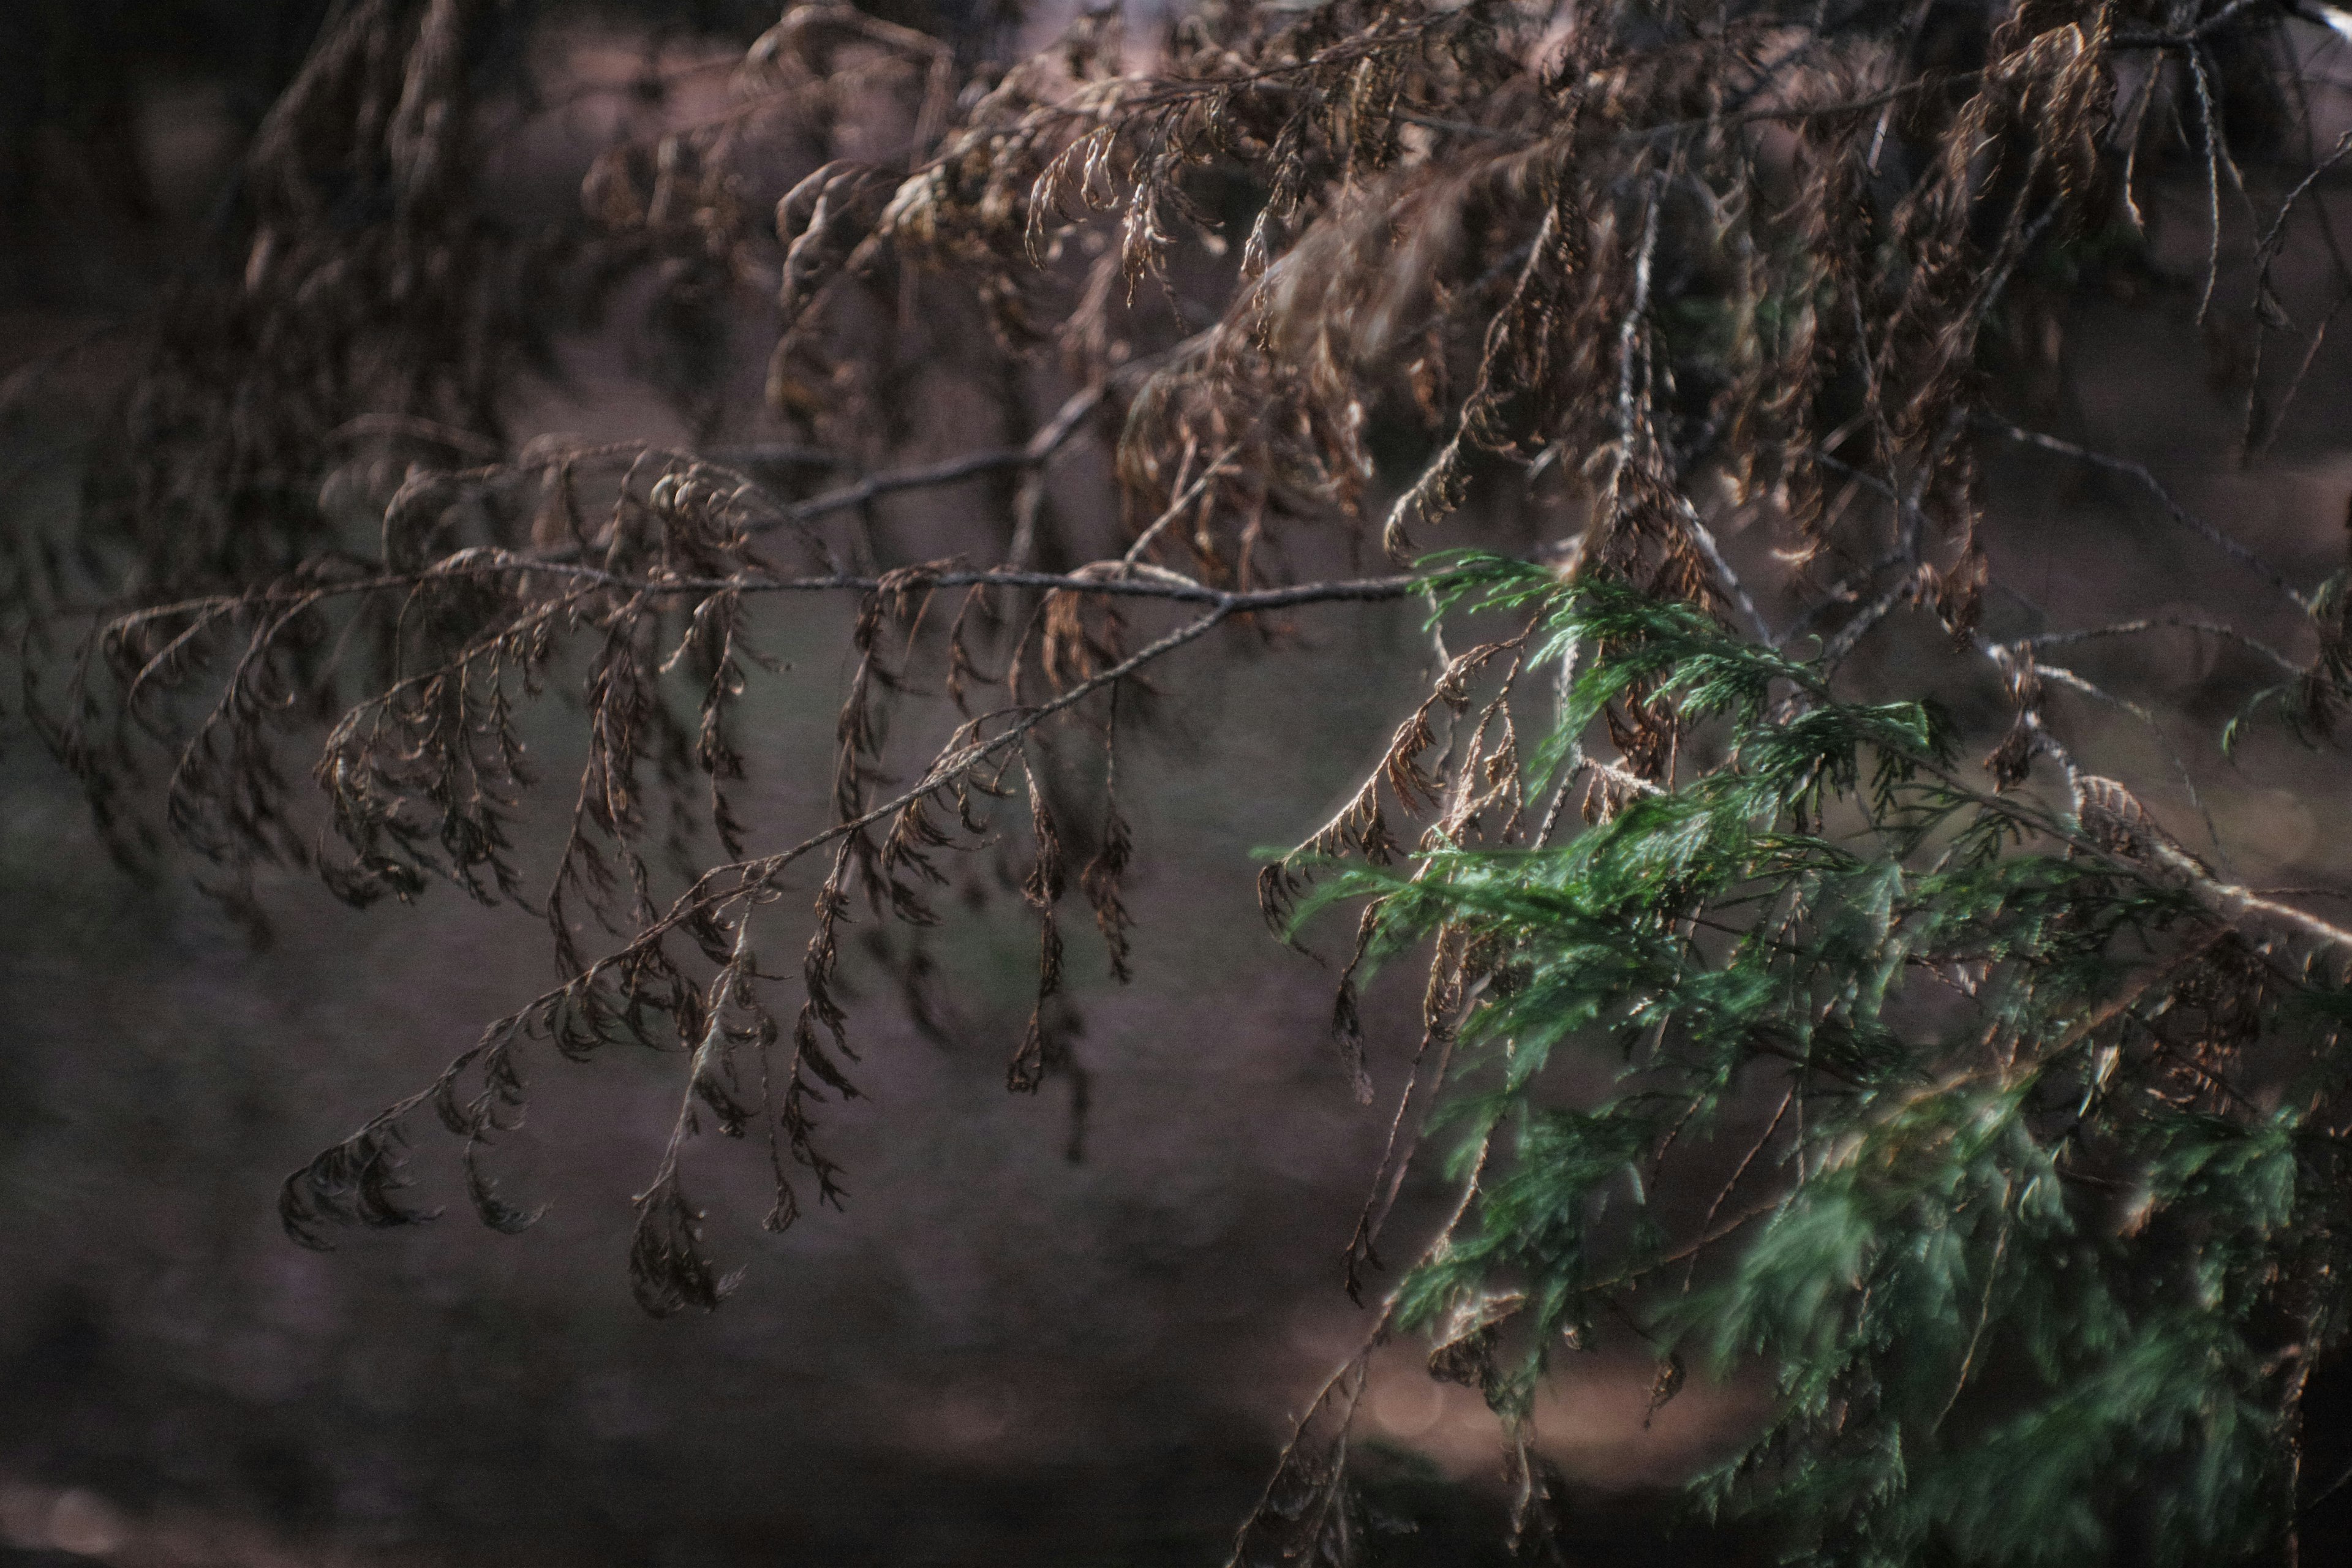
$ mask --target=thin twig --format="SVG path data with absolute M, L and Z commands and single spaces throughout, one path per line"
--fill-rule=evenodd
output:
M 2276 568 L 2247 545 L 2182 507 L 2150 469 L 2139 462 L 2098 452 L 2053 435 L 2030 430 L 1992 416 L 1982 416 L 1979 422 L 1982 426 L 2021 444 L 2030 445 L 2133 478 L 2147 489 L 2178 524 L 2200 537 L 2241 566 L 2263 579 L 2308 615 L 2311 602 Z
M 2297 679 L 2306 673 L 2304 668 L 2273 647 L 2225 624 L 2191 616 L 2166 616 L 2138 618 L 2108 626 L 2039 634 L 2014 639 L 2011 646 L 2026 648 L 2067 646 L 2105 638 L 2140 635 L 2168 629 L 2188 630 L 2233 642 L 2262 657 L 2283 673 Z

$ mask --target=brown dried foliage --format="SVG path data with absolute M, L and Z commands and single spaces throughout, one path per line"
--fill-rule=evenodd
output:
M 838 3 L 796 5 L 748 50 L 726 113 L 611 148 L 588 172 L 570 273 L 486 216 L 468 183 L 482 98 L 466 66 L 495 9 L 470 0 L 358 0 L 342 7 L 245 159 L 241 271 L 194 279 L 160 318 L 78 549 L 26 572 L 37 715 L 127 858 L 149 857 L 166 828 L 239 900 L 257 865 L 306 866 L 354 904 L 446 883 L 543 910 L 562 974 L 446 1069 L 289 1179 L 288 1227 L 408 1222 L 397 1176 L 410 1115 L 430 1106 L 458 1139 L 482 1217 L 518 1226 L 484 1160 L 524 1111 L 524 1058 L 639 1044 L 685 1059 L 676 1125 L 638 1211 L 630 1269 L 648 1311 L 712 1305 L 724 1292 L 682 1169 L 701 1131 L 766 1141 L 779 1226 L 842 1187 L 819 1137 L 823 1107 L 856 1093 L 842 968 L 845 923 L 932 923 L 955 852 L 994 851 L 1039 927 L 1035 1006 L 1006 1067 L 1013 1089 L 1083 1077 L 1071 1049 L 1061 913 L 1076 888 L 1120 978 L 1132 961 L 1115 736 L 1148 716 L 1147 671 L 1230 624 L 1276 643 L 1293 609 L 1418 595 L 1414 574 L 1318 578 L 1302 566 L 1377 546 L 1400 564 L 1460 510 L 1516 514 L 1538 558 L 1704 605 L 1768 642 L 1817 637 L 1832 668 L 1908 605 L 1937 616 L 1969 664 L 1995 663 L 2016 721 L 1989 763 L 2004 788 L 2063 749 L 2045 720 L 2050 641 L 1987 639 L 1982 513 L 1988 445 L 2015 438 L 2135 470 L 2006 423 L 2053 369 L 2069 267 L 2213 305 L 2218 274 L 2166 281 L 2142 241 L 2150 189 L 2210 194 L 2218 257 L 2237 101 L 2293 76 L 2296 23 L 2245 0 L 2198 13 L 2079 0 L 1931 6 L 1548 6 L 1340 0 L 1302 10 L 1212 0 L 1139 41 L 1105 11 L 1011 64 L 980 63 Z M 1439 642 L 1431 687 L 1343 807 L 1262 881 L 1276 920 L 1318 861 L 1457 844 L 1537 845 L 1676 781 L 1682 736 L 1639 689 L 1538 774 L 1559 699 L 1527 626 L 1500 626 L 1458 656 Z M 500 403 L 548 323 L 534 297 L 644 276 L 684 355 L 775 300 L 766 395 L 790 442 L 734 451 L 506 438 Z M 846 594 L 858 605 L 822 823 L 784 834 L 731 804 L 761 755 L 742 723 L 765 604 Z M 1418 1051 L 1347 1267 L 1360 1288 L 1466 1007 L 1508 974 L 1454 939 L 1436 944 Z M 2311 653 L 2275 654 L 2310 730 L 2335 721 L 2351 658 L 2340 591 L 2304 592 L 2135 471 L 2178 522 L 2288 599 Z M 545 763 L 525 717 L 557 687 L 575 694 L 580 756 L 552 864 L 526 865 L 514 823 Z M 1351 1525 L 1311 1444 L 1296 1450 L 1258 1522 L 1286 1560 L 1336 1560 Z M 874 523 L 885 498 L 958 487 L 976 498 L 953 559 L 893 561 Z M 906 456 L 925 376 L 984 389 L 1000 440 L 946 460 Z M 798 979 L 759 967 L 752 930 L 822 857 Z M 2142 809 L 2084 776 L 2081 821 L 2118 854 L 2184 854 Z M 1743 584 L 1715 538 L 1735 515 L 1778 531 L 1777 579 Z M 1116 529 L 1076 512 L 1065 458 L 1100 452 Z M 1333 1024 L 1356 1092 L 1372 1097 L 1349 963 Z M 2305 179 L 2258 237 L 2262 285 L 2314 187 Z M 706 436 L 728 416 L 707 379 L 674 390 Z M 917 945 L 900 978 L 919 1006 L 929 983 Z M 2224 49 L 2271 68 L 2217 74 Z

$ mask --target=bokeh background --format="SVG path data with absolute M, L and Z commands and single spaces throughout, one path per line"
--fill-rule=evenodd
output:
M 1003 907 L 959 915 L 929 939 L 955 1007 L 929 1031 L 871 983 L 856 1009 L 864 1098 L 827 1121 L 851 1201 L 770 1237 L 757 1152 L 697 1149 L 696 1184 L 740 1289 L 717 1314 L 647 1321 L 623 1279 L 629 1212 L 674 1110 L 676 1061 L 650 1056 L 538 1065 L 530 1124 L 504 1152 L 507 1192 L 548 1212 L 518 1238 L 473 1225 L 445 1145 L 425 1138 L 411 1171 L 442 1222 L 304 1252 L 282 1237 L 273 1205 L 283 1173 L 432 1072 L 548 978 L 544 930 L 528 910 L 478 909 L 446 894 L 360 915 L 291 876 L 261 889 L 273 929 L 261 942 L 181 878 L 135 879 L 105 855 L 73 784 L 9 716 L 0 794 L 0 1563 L 1134 1564 L 1214 1563 L 1265 1479 L 1291 1414 L 1365 1331 L 1338 1268 L 1389 1109 L 1357 1106 L 1325 1039 L 1331 973 L 1272 941 L 1256 915 L 1255 850 L 1300 838 L 1349 793 L 1429 673 L 1417 611 L 1309 611 L 1272 647 L 1236 639 L 1167 668 L 1159 718 L 1129 775 L 1139 850 L 1137 978 L 1118 988 L 1074 935 L 1089 1107 L 1075 1163 L 1066 1085 L 1010 1098 L 1002 1065 L 1027 1012 L 1033 929 Z M 79 505 L 80 467 L 138 316 L 204 247 L 236 156 L 323 8 L 313 0 L 5 0 L 0 37 L 0 527 L 51 531 Z M 2081 310 L 2070 432 L 2157 467 L 2182 496 L 2309 581 L 2340 559 L 2352 461 L 2341 357 L 2323 355 L 2262 472 L 2237 469 L 2225 343 L 2110 300 Z M 2084 670 L 2169 694 L 2164 724 L 2060 698 L 2064 721 L 2104 772 L 2164 778 L 2178 744 L 2238 875 L 2260 883 L 2329 882 L 2352 870 L 2336 763 L 2264 741 L 2233 769 L 2207 744 L 2243 683 L 2227 651 L 2187 644 L 2092 650 Z M 625 116 L 695 115 L 772 8 L 714 4 L 550 7 L 525 39 L 548 97 L 509 122 L 488 171 L 512 214 L 572 223 L 585 162 Z M 2074 626 L 2116 600 L 2267 613 L 2127 485 L 2027 453 L 1998 458 L 1992 544 L 2011 625 Z M 1697 1384 L 1645 1423 L 1650 1363 L 1630 1347 L 1583 1361 L 1541 1411 L 1546 1444 L 1578 1486 L 1584 1561 L 1727 1560 L 1733 1543 L 1675 1536 L 1658 1492 L 1735 1437 L 1758 1391 Z M 1499 1447 L 1475 1394 L 1427 1378 L 1404 1346 L 1383 1351 L 1366 1409 L 1382 1552 L 1398 1563 L 1497 1561 Z M 763 625 L 761 645 L 791 671 L 760 689 L 749 821 L 799 822 L 819 810 L 848 607 L 809 605 Z M 688 438 L 627 302 L 557 335 L 555 363 L 517 394 L 510 433 Z M 1412 1046 L 1417 986 L 1389 976 L 1364 1009 L 1384 1098 Z M 732 437 L 757 440 L 761 319 L 746 316 Z M 910 459 L 990 443 L 945 393 Z M 1938 655 L 1930 631 L 1892 641 L 1867 678 L 1895 688 Z M 953 527 L 952 493 L 884 513 L 908 540 Z M 1445 1184 L 1426 1175 L 1411 1189 L 1399 1231 L 1425 1226 Z M 1990 679 L 1947 696 L 1987 726 L 2000 720 Z M 2211 843 L 2184 793 L 2158 805 L 2192 844 Z M 626 89 L 648 59 L 678 84 L 657 102 Z M 1768 573 L 1761 534 L 1728 547 Z

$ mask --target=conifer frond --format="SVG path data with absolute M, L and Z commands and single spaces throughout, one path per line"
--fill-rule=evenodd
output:
M 1374 1312 L 1495 1407 L 1527 1549 L 1546 1542 L 1560 1491 L 1532 1424 L 1538 1380 L 1610 1321 L 1639 1323 L 1662 1405 L 1690 1374 L 1759 1359 L 1780 1377 L 1772 1423 L 1706 1486 L 1723 1506 L 1772 1510 L 1799 1555 L 1858 1563 L 2083 1561 L 2136 1509 L 2164 1552 L 2206 1562 L 2292 1537 L 2304 1376 L 2344 1334 L 2346 929 L 2238 876 L 2068 709 L 2086 698 L 2143 721 L 2189 779 L 2158 708 L 2059 647 L 2227 645 L 2193 679 L 2238 748 L 2266 721 L 2326 745 L 2352 701 L 2352 593 L 2197 514 L 2147 465 L 2074 439 L 2072 331 L 2089 291 L 2209 330 L 2242 402 L 2242 454 L 2267 448 L 2352 286 L 2328 231 L 2314 22 L 2271 0 L 1962 0 L 1933 5 L 1201 0 L 1143 37 L 1115 9 L 1083 13 L 1051 45 L 1003 60 L 827 0 L 792 5 L 746 49 L 720 110 L 688 119 L 661 93 L 584 172 L 579 225 L 547 240 L 520 234 L 478 180 L 490 109 L 529 115 L 533 95 L 471 62 L 519 59 L 522 7 L 469 0 L 346 0 L 244 153 L 219 251 L 186 269 L 138 336 L 74 519 L 9 540 L 0 609 L 21 647 L 26 708 L 128 865 L 185 852 L 257 931 L 259 872 L 297 868 L 358 906 L 455 889 L 543 918 L 559 972 L 426 1085 L 289 1176 L 280 1212 L 297 1239 L 421 1219 L 400 1185 L 410 1130 L 437 1113 L 483 1221 L 527 1225 L 495 1169 L 539 1062 L 640 1047 L 675 1063 L 676 1113 L 637 1202 L 628 1268 L 648 1312 L 714 1307 L 732 1284 L 707 1242 L 698 1163 L 734 1138 L 763 1145 L 776 1228 L 846 1191 L 821 1122 L 858 1087 L 857 933 L 928 1031 L 953 1014 L 918 938 L 965 901 L 1036 924 L 1026 1026 L 1001 1045 L 1012 1089 L 1067 1081 L 1076 1158 L 1087 1104 L 1065 918 L 1080 899 L 1118 979 L 1142 963 L 1126 879 L 1155 853 L 1126 815 L 1156 688 L 1211 648 L 1293 654 L 1304 618 L 1421 600 L 1430 665 L 1336 809 L 1262 872 L 1262 910 L 1282 932 L 1360 900 L 1330 1033 L 1356 1097 L 1397 1096 L 1344 1277 L 1362 1293 L 1427 1137 L 1456 1129 L 1460 1205 Z M 2179 576 L 2176 546 L 2260 596 L 2180 608 L 2119 570 L 2061 630 L 1995 572 L 2018 496 L 2052 486 L 2025 462 L 2123 479 L 2161 525 L 2117 546 Z M 515 438 L 512 395 L 564 330 L 630 299 L 680 442 Z M 1370 1363 L 1356 1356 L 1316 1395 L 1236 1560 L 1344 1563 L 1363 1543 L 1348 1435 Z M 845 651 L 827 737 L 793 755 L 760 702 L 814 679 L 776 650 L 829 623 Z M 1428 958 L 1407 1081 L 1377 1079 L 1362 983 L 1416 949 Z M 761 773 L 816 781 L 808 819 L 745 806 Z M 734 353 L 758 336 L 766 422 L 728 406 Z M 2165 205 L 2198 218 L 2186 271 L 2152 232 Z M 1609 1064 L 1613 1091 L 1568 1104 L 1567 1062 Z M 2281 262 L 2297 246 L 2327 254 L 2330 305 Z
M 1381 1321 L 1428 1335 L 1444 1374 L 1471 1379 L 1514 1429 L 1548 1370 L 1621 1319 L 1718 1373 L 1759 1358 L 1776 1373 L 1778 1411 L 1756 1441 L 1702 1483 L 1717 1507 L 1765 1512 L 1812 1562 L 2077 1562 L 2103 1557 L 2123 1511 L 2160 1499 L 2162 1561 L 2205 1563 L 2263 1548 L 2293 1524 L 2284 1466 L 2304 1366 L 2338 1348 L 2346 1329 L 2344 1175 L 2346 952 L 2216 909 L 2197 888 L 2202 867 L 2146 853 L 2110 781 L 2084 780 L 2074 816 L 1969 785 L 1955 770 L 1948 722 L 1927 704 L 1842 701 L 1820 667 L 1737 641 L 1688 606 L 1653 603 L 1602 582 L 1563 584 L 1510 563 L 1462 563 L 1451 589 L 1533 616 L 1550 649 L 1597 648 L 1566 707 L 1570 737 L 1633 689 L 1679 726 L 1717 728 L 1722 762 L 1674 787 L 1637 797 L 1563 846 L 1510 850 L 1428 844 L 1406 865 L 1332 868 L 1297 915 L 1365 897 L 1368 963 L 1428 941 L 1471 954 L 1484 993 L 1462 1022 L 1454 1110 L 1485 1172 L 1460 1223 L 1416 1262 L 1383 1305 Z M 1714 1139 L 1738 1135 L 1740 1106 L 1768 1087 L 1783 1105 L 1702 1219 L 1692 1220 Z M 1608 1063 L 1618 1087 L 1595 1104 L 1567 1110 L 1543 1087 L 1568 1060 Z M 1736 1189 L 1739 1218 L 1716 1222 Z

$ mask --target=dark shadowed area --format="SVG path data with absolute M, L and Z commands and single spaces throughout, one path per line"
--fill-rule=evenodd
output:
M 766 1152 L 708 1138 L 692 1156 L 715 1253 L 740 1279 L 719 1310 L 647 1319 L 623 1279 L 631 1211 L 677 1111 L 676 1062 L 652 1054 L 532 1061 L 530 1121 L 500 1146 L 502 1194 L 541 1217 L 513 1237 L 479 1227 L 437 1130 L 412 1152 L 409 1198 L 442 1218 L 302 1249 L 279 1226 L 279 1182 L 551 982 L 545 926 L 531 909 L 474 907 L 455 888 L 358 912 L 294 870 L 254 889 L 266 931 L 200 892 L 190 867 L 146 879 L 110 859 L 79 789 L 35 740 L 10 730 L 0 784 L 0 1563 L 293 1564 L 1212 1564 L 1223 1561 L 1301 1404 L 1366 1332 L 1340 1266 L 1417 1034 L 1420 977 L 1407 966 L 1369 988 L 1362 1009 L 1376 1099 L 1359 1105 L 1328 1033 L 1340 921 L 1309 934 L 1320 962 L 1285 948 L 1259 918 L 1259 854 L 1309 836 L 1354 789 L 1434 667 L 1418 603 L 1310 607 L 1172 658 L 1121 762 L 1137 845 L 1135 976 L 1123 985 L 1075 921 L 1064 1008 L 1077 1069 L 1008 1096 L 1005 1060 L 1033 1005 L 1034 934 L 986 850 L 964 858 L 932 929 L 845 928 L 861 1097 L 822 1112 L 848 1197 L 769 1235 Z M 0 527 L 36 534 L 73 512 L 126 336 L 209 238 L 235 163 L 325 5 L 0 3 Z M 2074 314 L 2079 381 L 2053 392 L 2053 429 L 2140 463 L 2302 581 L 2344 552 L 2352 363 L 2318 353 L 2260 476 L 2242 472 L 2228 355 L 2183 300 L 2167 321 L 2092 301 Z M 518 226 L 572 223 L 587 163 L 616 128 L 713 113 L 731 62 L 771 11 L 718 4 L 541 9 L 512 43 L 536 59 L 541 100 L 508 104 L 482 175 Z M 2261 584 L 2237 584 L 2127 480 L 2012 447 L 1991 468 L 1992 621 L 2073 626 L 2117 596 L 2261 621 Z M 1658 1498 L 1755 1419 L 1769 1390 L 1700 1380 L 1653 1414 L 1653 1360 L 1633 1342 L 1580 1360 L 1539 1403 L 1543 1445 L 1575 1487 L 1578 1563 L 1739 1562 L 1740 1544 L 1678 1521 Z M 785 440 L 760 405 L 772 318 L 723 319 L 691 367 L 625 282 L 599 317 L 561 321 L 500 412 L 514 449 L 539 437 L 666 438 L 708 449 Z M 2227 765 L 2200 742 L 2228 714 L 2189 707 L 2180 734 L 2084 701 L 2074 733 L 2116 772 L 2195 781 L 2154 807 L 2255 886 L 2352 877 L 2339 763 L 2265 737 Z M 1364 1435 L 1381 1562 L 1501 1563 L 1502 1449 L 1485 1402 L 1400 1343 L 1375 1360 Z M 814 599 L 762 609 L 757 641 L 787 671 L 748 699 L 739 812 L 756 841 L 821 811 L 855 606 Z M 914 387 L 901 461 L 942 459 L 1003 440 L 990 413 L 945 378 Z M 866 524 L 898 560 L 950 553 L 975 482 L 873 506 Z M 2228 648 L 2117 643 L 2077 660 L 2084 675 L 2170 660 L 2191 694 Z M 2158 235 L 2185 268 L 2200 254 L 2202 185 L 2149 181 Z M 1871 682 L 1899 693 L 1945 637 L 1927 617 L 1877 647 Z M 1086 456 L 1055 479 L 1074 561 L 1116 531 L 1080 509 L 1102 465 Z M 1435 1163 L 1406 1185 L 1398 1231 L 1430 1231 L 1454 1191 Z M 530 736 L 559 780 L 582 747 L 551 703 Z M 1773 540 L 1729 533 L 1726 553 L 1775 594 Z M 941 983 L 910 1009 L 892 975 L 919 942 Z M 1446 539 L 1528 546 L 1526 519 L 1490 515 Z M 2325 255 L 2305 247 L 2283 267 L 2282 292 L 2315 298 Z M 806 932 L 782 917 L 757 936 L 791 969 Z M 1989 673 L 1964 721 L 1999 731 L 2001 694 Z M 562 803 L 520 831 L 544 856 L 563 832 Z M 901 20 L 951 29 L 962 14 L 900 7 Z M 2106 581 L 2126 538 L 2135 584 Z
M 1122 988 L 1074 938 L 1071 1013 L 1088 1101 L 1005 1094 L 1003 1062 L 1029 1007 L 1034 934 L 1001 906 L 959 912 L 925 938 L 956 1001 L 918 1029 L 877 971 L 855 973 L 865 1098 L 826 1116 L 850 1197 L 778 1237 L 761 1233 L 762 1162 L 749 1149 L 703 1162 L 717 1247 L 741 1283 L 719 1312 L 647 1321 L 621 1277 L 629 1212 L 676 1099 L 661 1058 L 541 1068 L 530 1121 L 505 1153 L 508 1194 L 545 1215 L 517 1238 L 476 1226 L 444 1150 L 419 1151 L 413 1197 L 445 1218 L 311 1253 L 287 1240 L 274 1207 L 283 1175 L 377 1105 L 406 1092 L 547 977 L 544 926 L 528 910 L 471 909 L 453 890 L 360 914 L 292 872 L 257 889 L 270 926 L 261 941 L 180 877 L 142 880 L 112 865 L 69 778 L 22 736 L 0 761 L 0 1562 L 155 1563 L 1198 1563 L 1222 1561 L 1299 1402 L 1360 1340 L 1368 1316 L 1341 1292 L 1339 1256 L 1379 1152 L 1387 1109 L 1357 1105 L 1326 1036 L 1332 972 L 1281 947 L 1257 913 L 1255 850 L 1297 840 L 1344 798 L 1428 673 L 1418 608 L 1300 612 L 1268 647 L 1242 637 L 1168 671 L 1153 731 L 1135 742 L 1137 974 Z M 268 53 L 289 31 L 238 6 L 116 7 L 97 28 L 38 6 L 11 17 L 10 68 L 49 84 L 15 107 L 2 290 L 5 525 L 35 531 L 70 512 L 124 328 L 204 244 L 235 154 L 291 61 Z M 688 11 L 663 35 L 591 19 L 542 36 L 551 108 L 518 118 L 487 171 L 520 211 L 556 222 L 575 208 L 582 166 L 622 115 L 704 113 L 745 36 Z M 1399 1347 L 1384 1355 L 1368 1409 L 1386 1537 L 1399 1562 L 1496 1560 L 1499 1447 L 1483 1402 Z M 1656 1533 L 1640 1499 L 1713 1449 L 1750 1396 L 1700 1389 L 1645 1423 L 1650 1363 L 1632 1353 L 1563 1389 L 1547 1431 L 1593 1500 L 1587 1527 L 1599 1563 Z M 566 331 L 508 416 L 517 446 L 537 434 L 688 438 L 627 303 L 600 328 Z M 764 625 L 762 648 L 793 670 L 761 709 L 744 817 L 789 819 L 818 802 L 850 611 L 814 604 Z M 1403 975 L 1373 990 L 1365 1016 L 1384 1099 L 1412 1044 L 1416 982 Z M 915 455 L 949 457 L 995 437 L 950 389 L 914 435 Z M 954 544 L 953 494 L 881 509 L 879 528 Z M 744 441 L 759 440 L 757 319 L 735 331 Z M 602 89 L 651 68 L 678 79 L 660 103 Z M 1405 1220 L 1426 1225 L 1446 1194 L 1433 1175 L 1407 1192 Z M 82 59 L 162 19 L 132 53 Z

